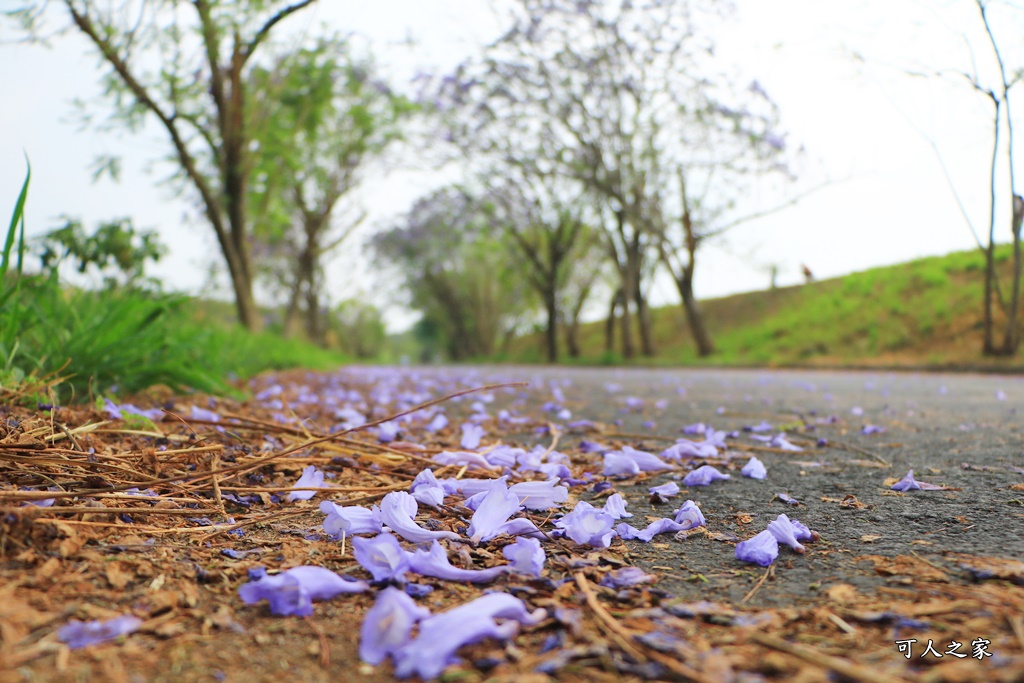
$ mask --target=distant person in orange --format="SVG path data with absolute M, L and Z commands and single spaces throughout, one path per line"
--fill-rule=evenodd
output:
M 814 277 L 812 272 L 807 265 L 801 263 L 801 267 L 806 283 L 810 283 L 814 281 Z

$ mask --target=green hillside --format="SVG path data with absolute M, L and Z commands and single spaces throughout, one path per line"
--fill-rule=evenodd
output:
M 984 256 L 976 250 L 883 267 L 803 285 L 742 294 L 700 302 L 718 352 L 708 359 L 698 358 L 679 304 L 653 310 L 656 355 L 652 358 L 638 358 L 639 364 L 735 365 L 1019 367 L 1021 359 L 983 359 L 980 353 L 982 345 L 982 300 Z M 581 364 L 620 362 L 619 355 L 604 353 L 604 321 L 584 325 L 581 331 Z M 521 362 L 542 362 L 542 336 L 537 332 L 514 341 L 509 360 Z M 1012 251 L 1007 245 L 997 251 L 1001 287 L 1009 300 Z M 997 343 L 1002 339 L 1003 317 L 997 306 Z

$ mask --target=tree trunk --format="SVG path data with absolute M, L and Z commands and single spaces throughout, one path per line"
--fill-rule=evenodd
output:
M 636 304 L 637 310 L 638 325 L 640 333 L 641 345 L 642 354 L 646 357 L 653 357 L 655 352 L 650 311 L 648 303 L 641 289 L 639 282 L 637 282 L 634 291 L 634 300 Z
M 714 353 L 714 347 L 695 297 L 693 287 L 693 271 L 692 263 L 684 269 L 682 277 L 676 280 L 688 324 L 700 357 L 707 357 Z
M 993 284 L 995 276 L 994 249 L 994 241 L 990 240 L 985 251 L 984 297 L 983 314 L 983 356 L 993 356 L 996 352 L 994 344 L 994 328 L 992 300 L 993 296 Z
M 1020 242 L 1022 223 L 1024 223 L 1024 198 L 1014 194 L 1011 229 L 1013 237 L 1013 275 L 1011 300 L 1008 312 L 1004 338 L 1003 351 L 1004 355 L 1011 356 L 1015 355 L 1019 349 L 1020 339 L 1017 317 L 1019 308 L 1022 270 L 1022 259 Z
M 551 284 L 544 293 L 544 301 L 547 314 L 546 347 L 547 359 L 549 363 L 556 363 L 558 359 L 558 321 L 557 290 L 552 279 Z
M 617 309 L 620 304 L 621 294 L 621 290 L 617 290 L 610 299 L 609 309 L 605 327 L 605 353 L 610 354 L 614 352 L 615 344 L 615 328 L 617 313 Z

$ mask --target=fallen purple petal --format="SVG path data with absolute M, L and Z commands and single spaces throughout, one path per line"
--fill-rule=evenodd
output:
M 612 588 L 617 590 L 647 583 L 652 583 L 656 581 L 658 577 L 652 574 L 648 574 L 638 567 L 630 566 L 608 572 L 602 579 L 599 585 Z
M 324 532 L 338 541 L 343 535 L 350 536 L 358 534 L 378 534 L 382 529 L 382 523 L 379 509 L 375 506 L 369 509 L 358 506 L 341 506 L 329 501 L 323 501 L 320 505 L 320 511 L 328 515 L 323 522 Z
M 633 517 L 632 513 L 626 512 L 626 502 L 622 495 L 618 493 L 614 493 L 607 498 L 603 507 L 602 511 L 609 515 L 615 520 Z
M 778 541 L 771 531 L 765 530 L 750 539 L 738 543 L 735 550 L 735 557 L 742 561 L 755 563 L 765 567 L 771 565 L 778 556 L 779 550 Z
M 948 487 L 922 482 L 915 481 L 913 470 L 911 468 L 906 475 L 898 482 L 890 487 L 893 490 L 899 491 L 920 490 L 946 490 Z
M 657 486 L 648 488 L 650 494 L 660 496 L 666 498 L 678 495 L 680 491 L 680 488 L 677 483 L 673 481 Z
M 360 658 L 365 662 L 375 665 L 380 664 L 385 658 L 410 642 L 412 630 L 415 624 L 430 616 L 429 610 L 419 606 L 404 592 L 393 587 L 388 587 L 379 593 L 373 606 L 367 612 L 362 624 L 359 651 Z
M 348 581 L 327 569 L 315 566 L 299 566 L 273 576 L 268 575 L 258 580 L 244 584 L 239 589 L 239 595 L 245 604 L 253 605 L 267 599 L 272 614 L 283 616 L 309 616 L 313 613 L 312 601 L 330 599 L 342 593 L 363 592 L 370 586 L 364 581 Z
M 294 488 L 318 488 L 323 487 L 324 479 L 324 471 L 318 470 L 315 466 L 311 465 L 304 469 L 302 474 L 293 487 Z M 307 500 L 313 497 L 317 492 L 315 491 L 293 491 L 287 495 L 286 501 L 291 502 L 295 500 Z
M 485 433 L 482 427 L 478 425 L 470 423 L 466 423 L 461 426 L 462 432 L 462 437 L 460 443 L 461 448 L 468 450 L 474 450 L 478 448 Z
M 415 573 L 445 580 L 475 583 L 489 583 L 507 572 L 512 568 L 507 564 L 486 569 L 474 570 L 458 568 L 451 565 L 444 547 L 434 540 L 429 550 L 417 549 L 409 558 L 410 570 Z
M 501 527 L 521 508 L 520 498 L 503 484 L 496 486 L 486 493 L 483 499 L 479 504 L 471 520 L 467 533 L 472 541 L 476 543 L 487 541 L 502 533 Z
M 636 539 L 645 542 L 650 542 L 656 534 L 681 531 L 690 529 L 692 527 L 687 523 L 678 523 L 671 519 L 663 518 L 650 523 L 644 530 L 639 530 L 632 526 L 626 523 L 620 523 L 615 528 L 618 535 L 622 538 L 626 540 Z
M 747 477 L 762 480 L 766 478 L 767 474 L 766 468 L 762 462 L 756 457 L 751 457 L 747 464 L 741 469 L 741 474 Z
M 380 515 L 381 521 L 397 534 L 414 543 L 427 543 L 440 539 L 458 539 L 459 535 L 448 531 L 430 531 L 421 527 L 415 523 L 414 518 L 418 508 L 417 502 L 409 493 L 402 491 L 395 491 L 386 495 L 381 502 Z
M 400 582 L 404 580 L 405 574 L 410 568 L 409 553 L 403 549 L 393 534 L 382 533 L 372 538 L 356 537 L 352 539 L 353 555 L 358 563 L 372 575 L 374 580 L 379 582 L 389 580 Z
M 66 643 L 72 650 L 108 641 L 131 633 L 138 629 L 144 620 L 132 615 L 123 615 L 104 621 L 96 621 L 84 622 L 77 620 L 72 620 L 58 629 L 57 636 L 60 641 Z
M 562 504 L 568 500 L 568 489 L 564 486 L 559 485 L 559 479 L 550 479 L 546 481 L 521 482 L 513 485 L 508 489 L 518 497 L 522 505 L 531 510 L 547 510 Z
M 539 577 L 543 571 L 546 555 L 539 541 L 535 539 L 519 537 L 514 544 L 507 545 L 502 549 L 503 555 L 515 572 L 528 576 Z
M 699 508 L 692 500 L 687 500 L 674 514 L 674 521 L 681 524 L 690 524 L 686 528 L 688 529 L 706 525 L 706 520 Z
M 684 477 L 683 482 L 684 486 L 706 486 L 714 481 L 730 479 L 730 475 L 724 474 L 719 471 L 715 468 L 709 465 L 704 465 L 690 472 Z
M 783 543 L 790 546 L 799 554 L 804 554 L 805 550 L 804 545 L 800 544 L 796 536 L 798 532 L 793 526 L 788 517 L 784 514 L 780 514 L 777 518 L 768 524 L 767 529 L 776 539 L 779 543 Z
M 566 536 L 578 544 L 604 548 L 609 547 L 612 538 L 615 534 L 614 527 L 614 518 L 603 510 L 597 509 L 585 501 L 579 501 L 573 511 L 555 522 L 555 526 L 563 530 Z

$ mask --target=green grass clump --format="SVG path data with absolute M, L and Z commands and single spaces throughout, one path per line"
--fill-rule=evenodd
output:
M 59 402 L 89 400 L 92 396 L 119 392 L 129 394 L 160 384 L 177 391 L 196 390 L 212 393 L 231 393 L 230 378 L 243 379 L 265 370 L 304 367 L 323 369 L 340 365 L 345 359 L 338 353 L 271 334 L 252 334 L 239 327 L 203 321 L 202 304 L 189 297 L 134 288 L 110 287 L 97 291 L 87 291 L 61 285 L 54 270 L 47 275 L 26 275 L 22 269 L 25 251 L 24 206 L 30 180 L 26 175 L 4 242 L 0 270 L 0 393 L 30 399 L 49 398 L 50 391 Z

